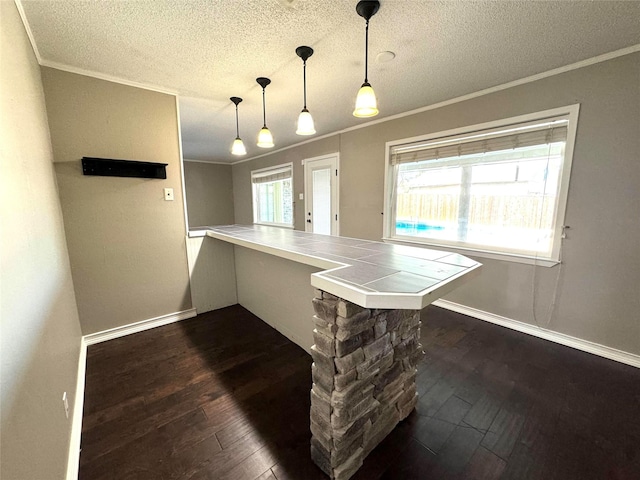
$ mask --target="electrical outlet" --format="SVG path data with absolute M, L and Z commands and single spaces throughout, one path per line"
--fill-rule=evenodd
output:
M 164 188 L 164 197 L 165 201 L 173 201 L 174 199 L 174 195 L 173 188 Z
M 69 407 L 68 403 L 67 392 L 64 392 L 62 398 L 63 403 L 65 411 L 66 417 L 68 420 L 69 416 Z

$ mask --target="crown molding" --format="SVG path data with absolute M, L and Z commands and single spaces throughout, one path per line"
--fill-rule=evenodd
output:
M 401 113 L 370 121 L 354 126 L 281 148 L 267 153 L 231 163 L 234 165 L 247 162 L 326 138 L 357 130 L 379 124 L 447 106 L 529 83 L 607 61 L 623 56 L 635 53 L 640 51 L 640 43 L 632 46 L 617 50 L 554 69 L 468 94 L 440 102 Z
M 46 60 L 39 61 L 41 66 L 90 77 L 115 83 L 160 93 L 178 97 L 178 92 L 164 87 L 146 83 L 133 81 L 115 76 L 81 68 L 71 66 L 57 62 L 54 62 Z
M 34 36 L 32 30 L 28 22 L 21 0 L 14 0 L 15 5 L 18 11 L 24 27 L 28 37 L 33 51 L 37 61 L 41 65 L 42 63 L 42 58 L 36 44 Z
M 190 159 L 184 158 L 183 161 L 186 162 L 197 163 L 201 163 L 213 165 L 221 165 L 230 166 L 233 164 L 229 162 L 213 161 L 200 160 L 194 159 Z

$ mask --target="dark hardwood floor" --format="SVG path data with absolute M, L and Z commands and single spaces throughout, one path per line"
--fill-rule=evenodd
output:
M 88 353 L 80 467 L 80 479 L 213 479 L 310 480 L 327 478 L 311 461 L 309 453 L 310 355 L 238 305 L 180 322 L 89 347 Z M 593 479 L 640 480 L 640 370 L 431 306 L 423 314 L 422 343 L 427 354 L 420 366 L 417 380 L 420 399 L 417 409 L 370 454 L 354 480 L 394 479 Z

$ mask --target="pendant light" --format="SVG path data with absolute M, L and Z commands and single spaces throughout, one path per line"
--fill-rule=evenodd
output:
M 238 104 L 244 100 L 239 97 L 231 97 L 230 100 L 235 104 L 236 126 L 236 132 L 237 134 L 231 148 L 231 153 L 234 155 L 245 155 L 247 152 L 242 140 L 239 136 L 238 111 Z
M 371 117 L 378 114 L 377 102 L 374 91 L 368 81 L 368 39 L 369 19 L 379 10 L 380 2 L 376 0 L 374 1 L 363 0 L 358 2 L 356 9 L 357 13 L 366 20 L 365 41 L 365 76 L 364 81 L 357 95 L 355 108 L 353 115 L 357 117 Z
M 266 125 L 266 117 L 265 94 L 265 88 L 271 83 L 270 79 L 264 77 L 260 77 L 256 79 L 258 84 L 262 87 L 263 107 L 263 127 L 259 132 L 258 137 L 257 146 L 263 148 L 272 148 L 274 144 L 272 135 Z
M 316 133 L 313 119 L 307 108 L 306 101 L 306 61 L 313 53 L 313 48 L 306 46 L 301 46 L 296 49 L 296 53 L 303 61 L 303 88 L 304 106 L 298 118 L 296 134 L 301 135 L 312 135 Z

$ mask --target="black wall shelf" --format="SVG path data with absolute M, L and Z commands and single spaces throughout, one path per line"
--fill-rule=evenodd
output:
M 108 159 L 89 157 L 83 157 L 82 160 L 83 175 L 100 176 L 133 177 L 141 178 L 166 179 L 166 167 L 168 164 L 162 163 L 135 161 L 130 160 Z

